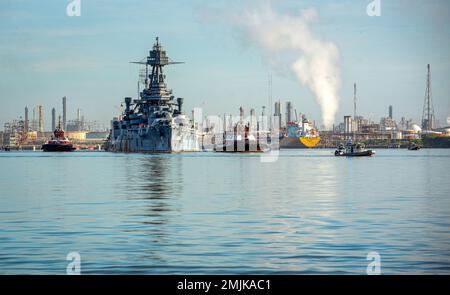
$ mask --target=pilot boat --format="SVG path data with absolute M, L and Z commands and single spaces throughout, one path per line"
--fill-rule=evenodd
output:
M 365 148 L 363 144 L 359 143 L 354 144 L 350 139 L 346 144 L 345 146 L 341 144 L 335 151 L 335 156 L 341 156 L 352 157 L 357 156 L 355 157 L 362 156 L 371 156 L 375 154 L 375 151 L 366 149 Z
M 408 150 L 419 150 L 420 148 L 420 146 L 413 142 L 411 142 L 408 147 Z

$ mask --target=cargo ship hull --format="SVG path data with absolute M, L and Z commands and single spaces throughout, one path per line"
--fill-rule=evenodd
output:
M 320 141 L 320 137 L 314 138 L 301 138 L 289 137 L 285 137 L 281 139 L 279 144 L 281 149 L 293 149 L 308 148 L 312 148 L 316 146 L 319 142 Z

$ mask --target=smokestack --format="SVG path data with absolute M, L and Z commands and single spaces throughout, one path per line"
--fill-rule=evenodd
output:
M 344 116 L 344 131 L 347 136 L 351 133 L 353 132 L 352 126 L 353 128 L 352 117 L 348 115 L 346 116 Z
M 354 111 L 353 124 L 354 130 L 351 131 L 356 132 L 359 130 L 359 129 L 357 117 L 357 92 L 356 83 L 354 83 Z
M 314 22 L 319 19 L 317 11 L 313 9 L 302 10 L 299 15 L 277 13 L 270 5 L 262 5 L 253 9 L 247 10 L 236 18 L 236 23 L 241 25 L 247 31 L 249 39 L 264 52 L 267 58 L 275 57 L 269 60 L 270 64 L 278 65 L 280 61 L 276 57 L 285 55 L 290 59 L 289 66 L 301 84 L 306 85 L 312 92 L 321 108 L 323 125 L 327 128 L 332 127 L 338 107 L 338 91 L 341 84 L 339 64 L 340 53 L 338 48 L 333 42 L 321 40 L 315 33 Z
M 125 114 L 127 114 L 127 116 L 130 112 L 130 108 L 132 100 L 132 98 L 130 97 L 126 97 L 124 98 L 125 104 Z
M 280 100 L 277 102 L 275 102 L 275 108 L 274 117 L 279 117 L 277 118 L 279 126 L 277 127 L 281 128 L 282 118 L 282 104 Z
M 292 114 L 293 116 L 293 107 L 292 102 L 288 101 L 286 103 L 286 124 L 292 121 L 293 121 Z
M 356 94 L 357 92 L 356 83 L 354 83 L 354 119 L 356 119 L 357 113 L 357 103 L 356 105 L 357 98 Z
M 50 130 L 54 131 L 56 128 L 56 112 L 55 108 L 52 108 L 52 129 Z
M 392 120 L 393 116 L 393 107 L 391 104 L 389 107 L 389 118 L 391 118 Z
M 37 130 L 41 133 L 45 132 L 44 131 L 44 123 L 43 125 L 44 118 L 43 107 L 42 105 L 38 105 L 39 124 L 39 130 Z
M 259 129 L 261 130 L 265 130 L 267 126 L 266 126 L 265 122 L 266 120 L 265 115 L 266 117 L 266 109 L 265 111 L 266 107 L 264 106 L 262 106 L 261 117 L 261 119 Z
M 24 125 L 26 133 L 27 132 L 29 131 L 29 123 L 28 112 L 28 108 L 26 105 L 25 110 L 25 120 Z
M 36 109 L 37 108 L 33 107 L 33 113 L 32 120 L 31 124 L 32 122 L 31 127 L 32 131 L 36 131 Z
M 66 118 L 67 112 L 66 106 L 67 107 L 66 101 L 66 97 L 65 96 L 62 98 L 63 110 L 63 127 L 62 125 L 63 130 L 66 130 L 66 122 L 67 116 Z
M 180 97 L 177 98 L 178 110 L 180 114 L 182 113 L 182 109 L 183 101 L 184 99 Z
M 252 131 L 255 127 L 257 127 L 257 122 L 256 113 L 254 108 L 251 108 L 250 111 L 250 127 Z
M 79 130 L 80 132 L 82 128 L 81 127 L 81 109 L 78 108 L 77 111 L 77 120 L 76 122 L 78 132 Z

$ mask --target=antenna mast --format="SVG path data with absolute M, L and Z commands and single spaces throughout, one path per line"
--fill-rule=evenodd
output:
M 356 87 L 356 83 L 354 83 L 354 119 L 356 120 L 357 111 L 357 107 L 355 106 L 357 106 L 356 102 L 357 104 Z
M 427 73 L 426 90 L 424 104 L 423 108 L 422 123 L 422 129 L 425 130 L 431 130 L 435 127 L 434 120 L 435 119 L 433 103 L 432 102 L 431 81 L 431 75 L 430 64 L 428 64 L 427 67 Z

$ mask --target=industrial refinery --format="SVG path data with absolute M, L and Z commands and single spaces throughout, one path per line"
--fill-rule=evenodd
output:
M 266 107 L 262 106 L 259 116 L 253 107 L 245 118 L 243 108 L 239 107 L 239 116 L 224 115 L 216 120 L 211 120 L 211 116 L 198 115 L 193 110 L 191 119 L 186 115 L 183 108 L 183 98 L 179 97 L 175 100 L 171 90 L 166 88 L 163 66 L 179 63 L 170 61 L 158 40 L 145 60 L 137 63 L 145 66 L 145 87 L 140 94 L 140 99 L 124 98 L 125 110 L 120 116 L 113 119 L 109 130 L 96 121 L 87 121 L 80 108 L 76 109 L 75 119 L 68 119 L 68 97 L 62 97 L 62 114 L 57 114 L 55 106 L 51 110 L 51 130 L 45 130 L 44 126 L 45 111 L 43 105 L 37 105 L 30 110 L 26 105 L 24 109 L 24 116 L 4 124 L 4 129 L 0 137 L 0 146 L 4 149 L 34 149 L 51 137 L 58 124 L 79 149 L 106 149 L 110 151 L 140 152 L 203 151 L 214 150 L 214 143 L 221 146 L 229 137 L 236 141 L 235 134 L 241 132 L 242 136 L 250 131 L 252 137 L 270 144 L 272 138 L 279 138 L 279 143 L 271 148 L 289 149 L 296 148 L 333 148 L 350 138 L 355 141 L 361 142 L 370 147 L 384 148 L 407 147 L 411 141 L 430 147 L 449 147 L 450 127 L 441 126 L 436 122 L 431 91 L 431 67 L 427 64 L 426 92 L 423 105 L 423 113 L 421 122 L 416 122 L 404 116 L 396 119 L 393 104 L 387 107 L 386 116 L 376 121 L 359 114 L 357 107 L 358 102 L 357 85 L 353 84 L 353 115 L 345 115 L 340 123 L 334 124 L 331 130 L 321 130 L 317 125 L 315 120 L 310 120 L 306 114 L 297 110 L 293 101 L 279 99 L 273 103 L 273 114 L 266 113 Z M 269 103 L 272 103 L 271 86 L 269 91 Z
M 25 106 L 23 116 L 10 122 L 5 123 L 3 132 L 0 132 L 0 145 L 3 149 L 36 150 L 40 150 L 40 146 L 51 137 L 59 124 L 63 130 L 65 130 L 68 138 L 74 141 L 79 149 L 98 149 L 102 145 L 108 134 L 108 130 L 101 124 L 97 121 L 92 121 L 86 120 L 80 108 L 76 109 L 76 116 L 72 119 L 68 118 L 68 99 L 65 95 L 61 100 L 62 114 L 57 114 L 55 106 L 52 108 L 48 117 L 45 116 L 46 112 L 42 105 L 38 105 L 32 108 L 30 113 L 30 107 Z M 45 118 L 50 118 L 51 122 L 51 130 L 45 129 Z

